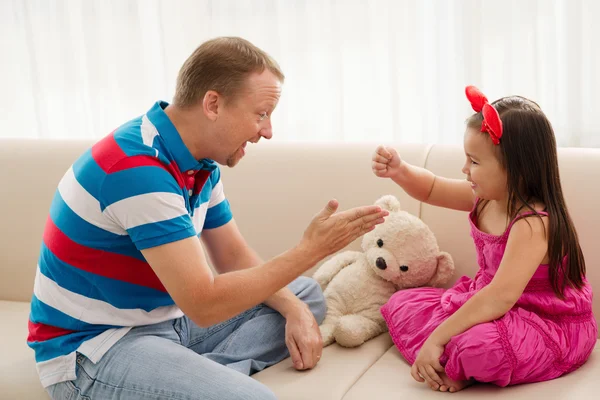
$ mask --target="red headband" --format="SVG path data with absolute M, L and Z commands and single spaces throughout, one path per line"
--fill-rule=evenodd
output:
M 483 118 L 481 132 L 487 132 L 490 136 L 494 144 L 499 145 L 503 132 L 502 122 L 496 109 L 491 105 L 489 103 L 487 99 L 479 89 L 474 86 L 467 86 L 465 90 L 468 99 L 472 107 L 475 112 L 482 112 Z

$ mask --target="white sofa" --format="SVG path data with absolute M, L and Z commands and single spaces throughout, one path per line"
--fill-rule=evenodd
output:
M 292 246 L 299 240 L 308 221 L 331 197 L 337 197 L 343 209 L 372 203 L 381 195 L 390 193 L 398 196 L 406 210 L 422 218 L 436 234 L 442 249 L 452 253 L 458 269 L 456 277 L 475 274 L 476 268 L 475 252 L 469 234 L 466 214 L 432 207 L 411 199 L 390 181 L 376 178 L 370 171 L 370 157 L 375 145 L 321 144 L 317 145 L 262 143 L 248 147 L 248 155 L 235 169 L 223 169 L 224 186 L 236 219 L 249 243 L 266 259 Z M 0 187 L 3 194 L 0 200 L 0 351 L 0 399 L 23 400 L 48 398 L 38 381 L 32 351 L 26 346 L 28 312 L 42 231 L 56 185 L 66 169 L 92 142 L 86 141 L 37 141 L 0 139 Z M 314 370 L 301 372 L 294 370 L 289 359 L 255 375 L 255 379 L 265 383 L 282 399 L 378 399 L 429 399 L 445 397 L 472 399 L 484 397 L 515 400 L 529 398 L 564 399 L 591 399 L 600 397 L 600 346 L 583 367 L 568 376 L 549 382 L 500 389 L 489 385 L 478 385 L 456 394 L 436 393 L 413 381 L 409 374 L 409 367 L 402 359 L 386 333 L 355 349 L 344 349 L 335 344 L 325 349 L 322 360 Z M 600 226 L 600 214 L 596 209 L 600 201 L 600 149 L 560 149 L 560 168 L 568 205 L 578 231 L 588 267 L 588 277 L 596 291 L 600 293 L 600 248 L 597 231 Z M 461 147 L 406 145 L 397 147 L 407 161 L 446 176 L 459 177 L 464 156 Z M 600 318 L 600 297 L 596 296 L 594 307 L 596 318 Z M 357 241 L 349 247 L 359 248 Z

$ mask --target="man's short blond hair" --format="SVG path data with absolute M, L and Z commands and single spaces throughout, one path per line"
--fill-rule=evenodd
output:
M 196 104 L 202 100 L 207 91 L 213 90 L 225 97 L 226 100 L 233 99 L 241 90 L 248 75 L 255 72 L 261 73 L 266 69 L 270 70 L 283 84 L 284 76 L 275 60 L 265 52 L 246 40 L 238 37 L 220 37 L 202 43 L 186 60 L 179 71 L 173 103 L 180 107 L 188 107 Z

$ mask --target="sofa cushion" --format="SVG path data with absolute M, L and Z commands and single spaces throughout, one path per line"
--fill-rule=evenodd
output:
M 492 385 L 478 384 L 456 394 L 452 394 L 452 399 L 457 396 L 461 399 L 508 399 L 513 400 L 540 399 L 551 400 L 588 399 L 597 398 L 600 390 L 600 380 L 596 377 L 600 376 L 600 341 L 589 360 L 579 370 L 555 380 L 546 382 L 513 386 L 501 389 Z M 343 398 L 343 400 L 360 400 L 373 398 L 379 400 L 415 399 L 424 400 L 440 398 L 440 394 L 433 391 L 424 384 L 414 381 L 410 374 L 410 368 L 395 347 L 392 347 L 365 373 Z
M 335 344 L 325 348 L 321 360 L 314 369 L 307 371 L 298 371 L 294 369 L 290 357 L 280 363 L 253 375 L 254 378 L 270 387 L 279 400 L 294 400 L 317 399 L 337 400 L 343 398 L 346 393 L 393 344 L 388 333 L 384 333 L 372 339 L 359 347 L 348 349 Z
M 34 361 L 34 352 L 27 345 L 26 340 L 28 333 L 28 320 L 30 303 L 24 302 L 0 301 L 0 320 L 2 324 L 0 331 L 0 337 L 2 337 L 2 352 L 0 356 L 0 397 L 7 399 L 34 400 L 49 399 L 39 380 Z

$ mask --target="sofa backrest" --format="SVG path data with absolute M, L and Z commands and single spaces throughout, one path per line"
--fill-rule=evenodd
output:
M 297 244 L 311 218 L 333 197 L 339 199 L 341 210 L 371 203 L 384 194 L 393 194 L 398 197 L 404 209 L 422 218 L 433 230 L 442 249 L 451 253 L 456 263 L 458 277 L 462 275 L 473 276 L 477 269 L 474 246 L 470 237 L 466 213 L 432 207 L 410 198 L 391 181 L 375 177 L 371 171 L 371 157 L 376 145 L 356 144 L 312 144 L 263 142 L 247 147 L 247 155 L 236 168 L 221 167 L 225 193 L 231 203 L 236 222 L 247 241 L 265 261 Z M 0 219 L 3 228 L 0 232 L 0 300 L 30 301 L 43 230 L 56 186 L 72 162 L 91 145 L 90 141 L 8 140 L 0 140 L 0 186 L 3 192 Z M 579 234 L 587 264 L 588 278 L 596 291 L 600 291 L 600 247 L 597 243 L 595 228 L 600 226 L 600 215 L 594 208 L 600 201 L 600 190 L 595 185 L 600 179 L 600 149 L 559 149 L 559 158 L 563 187 L 569 208 Z M 462 178 L 461 168 L 464 161 L 463 148 L 450 146 L 400 145 L 398 149 L 403 159 L 412 164 L 426 167 L 435 173 L 449 177 Z M 595 297 L 595 315 L 600 317 L 600 296 Z M 349 248 L 360 249 L 358 239 Z M 311 275 L 314 269 L 305 274 Z
M 33 283 L 40 249 L 43 230 L 47 219 L 50 205 L 58 183 L 73 161 L 88 148 L 91 142 L 87 141 L 17 140 L 0 140 L 0 186 L 2 193 L 0 211 L 0 219 L 2 226 L 0 233 L 0 300 L 30 301 L 32 294 Z

